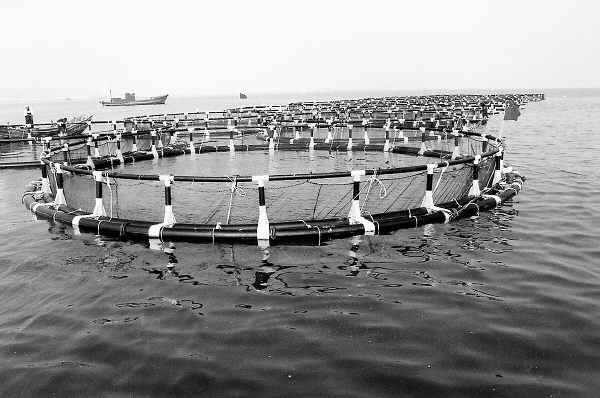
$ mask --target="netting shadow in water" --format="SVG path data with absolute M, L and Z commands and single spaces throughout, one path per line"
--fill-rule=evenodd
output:
M 23 199 L 26 206 L 37 215 L 72 225 L 74 229 L 127 239 L 160 239 L 164 241 L 220 242 L 227 241 L 266 244 L 297 243 L 320 244 L 329 239 L 358 235 L 372 235 L 475 215 L 482 209 L 491 208 L 517 194 L 524 180 L 510 168 L 504 167 L 501 140 L 472 130 L 421 126 L 413 121 L 413 130 L 405 127 L 406 120 L 391 121 L 389 117 L 383 125 L 372 127 L 363 123 L 363 138 L 353 141 L 353 126 L 347 122 L 325 123 L 327 138 L 316 135 L 318 123 L 273 121 L 259 133 L 228 124 L 224 134 L 210 133 L 207 126 L 199 131 L 194 127 L 186 127 L 182 135 L 190 132 L 187 141 L 178 137 L 178 121 L 161 129 L 139 131 L 123 122 L 123 129 L 106 135 L 94 134 L 78 141 L 61 141 L 62 146 L 52 149 L 48 143 L 42 162 L 42 180 L 28 186 Z

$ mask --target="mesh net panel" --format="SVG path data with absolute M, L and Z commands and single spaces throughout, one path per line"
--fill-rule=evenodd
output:
M 274 156 L 262 152 L 211 153 L 192 156 L 183 156 L 130 164 L 121 172 L 131 174 L 163 174 L 186 175 L 229 176 L 228 182 L 192 182 L 174 181 L 172 188 L 172 206 L 177 222 L 197 224 L 220 222 L 234 224 L 256 223 L 258 216 L 258 191 L 256 182 L 238 182 L 235 175 L 286 174 L 292 169 L 302 168 L 301 173 L 378 169 L 384 163 L 388 168 L 423 164 L 425 159 L 409 156 L 361 152 L 349 154 L 323 151 L 310 155 L 306 152 L 277 151 Z M 265 183 L 266 206 L 270 222 L 348 217 L 353 193 L 353 179 L 348 177 L 303 180 L 269 181 Z M 164 212 L 164 182 L 154 181 L 109 178 L 103 185 L 103 202 L 107 214 L 116 217 L 162 223 Z M 420 207 L 426 188 L 426 171 L 388 175 L 363 176 L 361 181 L 360 206 L 364 214 L 374 214 Z M 466 196 L 472 183 L 472 165 L 464 164 L 434 170 L 434 203 L 443 203 Z M 95 204 L 95 182 L 91 176 L 64 173 L 64 192 L 68 205 L 91 213 Z M 494 168 L 494 158 L 487 158 L 480 162 L 480 188 L 484 187 Z M 150 146 L 149 141 L 138 140 L 138 147 Z M 51 183 L 55 185 L 54 174 L 50 173 Z M 106 142 L 105 149 L 112 144 Z

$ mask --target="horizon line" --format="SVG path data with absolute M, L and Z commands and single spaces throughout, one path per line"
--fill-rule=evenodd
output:
M 484 89 L 466 88 L 454 88 L 450 89 L 438 88 L 406 89 L 345 89 L 323 90 L 306 90 L 272 91 L 257 92 L 249 91 L 223 92 L 219 92 L 207 94 L 195 94 L 191 93 L 181 94 L 166 94 L 171 97 L 180 98 L 200 98 L 237 96 L 241 93 L 251 96 L 266 96 L 291 94 L 298 95 L 305 95 L 343 93 L 384 92 L 445 92 L 449 94 L 456 92 L 472 91 L 478 91 L 482 93 L 504 91 L 507 93 L 514 91 L 531 91 L 528 93 L 541 93 L 529 90 L 600 90 L 600 87 L 548 87 L 544 88 L 538 87 L 531 87 L 529 88 L 488 88 Z M 92 96 L 75 97 L 67 96 L 65 97 L 40 97 L 0 98 L 0 101 L 6 102 L 13 101 L 17 102 L 28 101 L 60 101 L 77 100 L 92 101 L 106 99 L 106 97 Z

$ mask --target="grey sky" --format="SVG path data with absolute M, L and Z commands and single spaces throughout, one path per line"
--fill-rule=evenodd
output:
M 111 1 L 11 1 L 2 0 L 0 31 L 0 99 L 84 97 L 107 97 L 111 87 L 114 96 L 133 90 L 140 96 L 164 94 L 194 95 L 243 92 L 256 93 L 289 91 L 459 89 L 600 87 L 600 23 L 600 1 L 459 1 L 259 1 Z

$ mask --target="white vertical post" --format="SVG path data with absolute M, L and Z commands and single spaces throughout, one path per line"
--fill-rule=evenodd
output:
M 502 180 L 501 169 L 502 160 L 503 148 L 502 146 L 498 146 L 498 151 L 495 155 L 495 166 L 493 178 L 492 182 L 492 186 L 498 183 Z
M 274 141 L 277 136 L 277 131 L 275 127 L 271 125 L 269 127 L 270 132 L 271 131 L 269 135 L 269 152 L 271 153 L 273 152 L 275 148 L 275 144 Z
M 137 152 L 138 151 L 137 140 L 137 131 L 135 127 L 133 127 L 131 131 L 132 135 L 132 150 L 133 152 Z M 137 123 L 134 124 L 134 125 L 135 126 Z
M 103 179 L 101 171 L 93 171 L 92 173 L 94 177 L 95 183 L 95 206 L 92 215 L 97 217 L 100 216 L 106 216 L 106 212 L 103 205 L 102 186 Z
M 363 119 L 363 123 L 364 133 L 364 143 L 365 145 L 369 145 L 370 144 L 370 140 L 368 134 L 368 126 L 369 120 L 367 119 Z
M 419 151 L 418 154 L 422 156 L 427 150 L 426 143 L 425 145 L 426 139 L 426 128 L 424 127 L 420 127 L 421 135 L 421 146 Z
M 164 182 L 165 190 L 165 208 L 163 224 L 170 225 L 175 224 L 176 220 L 173 212 L 172 205 L 171 185 L 174 181 L 174 175 L 160 175 L 159 180 Z
M 44 161 L 43 162 L 44 157 L 43 153 L 40 161 L 41 163 L 42 180 L 41 178 L 42 183 L 41 188 L 42 193 L 46 194 L 50 194 L 52 192 L 50 186 L 46 165 Z
M 360 182 L 361 176 L 366 175 L 365 170 L 352 170 L 351 175 L 353 178 L 353 197 L 350 210 L 348 216 L 349 224 L 362 224 L 365 231 L 365 235 L 375 235 L 375 226 L 373 222 L 367 220 L 363 217 L 361 213 L 359 195 L 360 197 Z
M 86 165 L 93 169 L 95 166 L 91 155 L 92 137 L 90 136 L 87 138 L 86 145 L 87 156 L 86 161 Z
M 179 122 L 179 119 L 175 118 L 174 121 L 175 129 L 172 135 L 171 134 L 170 142 L 169 142 L 171 145 L 176 143 L 178 136 L 177 126 Z
M 252 176 L 252 180 L 258 184 L 259 202 L 259 214 L 257 226 L 257 239 L 259 242 L 269 241 L 270 236 L 268 215 L 266 210 L 265 189 L 265 182 L 269 180 L 269 175 L 259 175 L 257 176 Z
M 433 175 L 434 171 L 437 167 L 437 164 L 427 164 L 427 172 L 426 189 L 424 197 L 422 201 L 421 207 L 425 207 L 430 212 L 434 207 L 433 196 Z
M 116 135 L 117 155 L 118 156 L 116 156 L 120 163 L 120 164 L 124 164 L 124 159 L 122 151 L 121 146 L 122 137 L 120 133 L 117 133 Z
M 63 173 L 62 166 L 59 162 L 54 164 L 56 171 L 56 195 L 54 201 L 54 205 L 67 205 L 64 193 L 63 182 Z
M 188 127 L 189 137 L 189 149 L 191 154 L 193 155 L 195 154 L 194 137 L 193 138 L 194 127 Z
M 460 134 L 458 130 L 454 129 L 452 133 L 454 137 L 454 147 L 453 152 L 451 158 L 453 160 L 461 156 L 460 151 L 459 144 Z
M 234 153 L 235 152 L 234 137 L 234 133 L 233 126 L 230 124 L 228 124 L 227 129 L 228 127 L 230 137 L 229 144 L 230 153 Z
M 473 178 L 472 185 L 469 191 L 468 195 L 478 197 L 482 194 L 481 193 L 479 185 L 479 164 L 481 156 L 482 155 L 477 155 L 474 157 L 473 170 Z
M 328 131 L 327 137 L 324 142 L 327 143 L 333 142 L 331 141 L 333 140 L 332 133 L 332 126 L 329 125 L 328 127 L 327 125 Z
M 385 134 L 385 143 L 383 149 L 384 152 L 389 152 L 391 149 L 389 136 L 390 124 L 389 118 L 388 120 L 384 126 Z
M 157 151 L 156 143 L 157 135 L 155 130 L 151 130 L 151 152 L 155 160 L 159 158 L 159 155 Z
M 353 142 L 353 125 L 349 124 L 347 125 L 348 129 L 348 137 L 347 150 L 350 151 L 352 150 Z
M 314 136 L 315 124 L 310 124 L 309 127 L 311 131 L 310 132 L 310 136 L 309 149 L 310 151 L 314 150 L 315 143 L 314 140 Z

